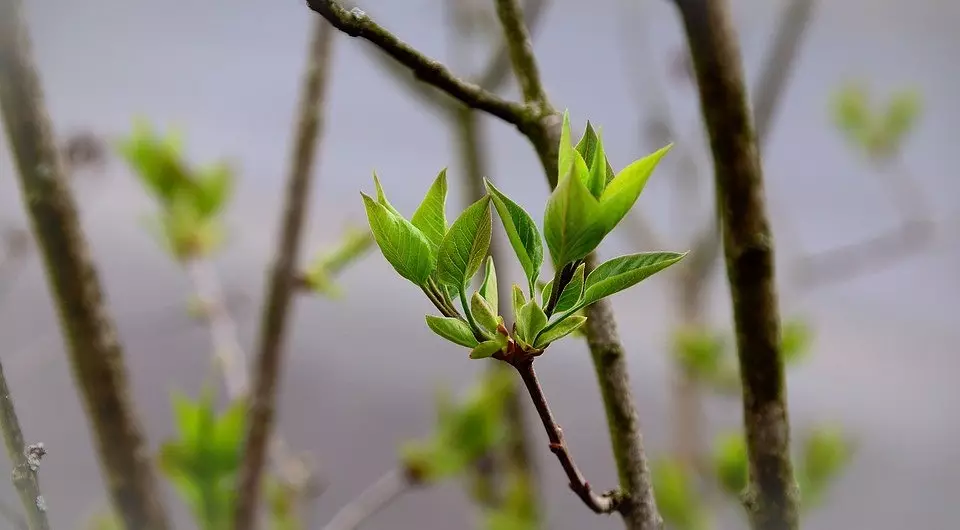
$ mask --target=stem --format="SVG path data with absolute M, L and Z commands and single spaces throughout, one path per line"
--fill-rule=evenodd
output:
M 726 0 L 675 0 L 683 20 L 694 63 L 702 110 L 709 135 L 715 167 L 715 182 L 722 223 L 723 240 L 732 299 L 742 384 L 744 416 L 750 473 L 746 504 L 751 526 L 757 530 L 799 529 L 799 495 L 790 458 L 790 435 L 783 361 L 779 347 L 780 319 L 774 275 L 774 247 L 765 205 L 763 176 L 751 118 L 748 111 L 740 53 Z
M 414 485 L 402 470 L 393 470 L 384 475 L 365 490 L 351 502 L 339 510 L 332 520 L 322 530 L 353 530 L 360 527 L 365 521 L 385 508 L 402 495 L 411 489 Z
M 256 525 L 260 500 L 261 478 L 273 427 L 277 397 L 276 390 L 283 358 L 285 336 L 292 298 L 296 292 L 295 276 L 300 252 L 300 238 L 307 212 L 312 182 L 314 160 L 323 120 L 322 108 L 329 77 L 328 72 L 334 33 L 328 25 L 317 19 L 313 25 L 310 47 L 289 174 L 287 181 L 282 223 L 274 262 L 265 297 L 266 302 L 262 316 L 258 352 L 255 363 L 253 386 L 247 421 L 244 455 L 240 466 L 234 523 L 237 530 L 252 530 Z
M 10 390 L 0 364 L 0 425 L 8 457 L 13 467 L 12 481 L 17 490 L 26 515 L 25 521 L 29 530 L 48 530 L 50 526 L 47 518 L 45 501 L 42 496 L 38 478 L 38 468 L 40 459 L 45 453 L 42 444 L 26 447 Z
M 127 528 L 142 530 L 166 530 L 169 526 L 148 447 L 130 397 L 123 351 L 117 339 L 117 330 L 107 309 L 99 279 L 59 154 L 39 79 L 30 48 L 28 33 L 22 22 L 21 0 L 0 0 L 0 111 L 19 177 L 21 194 L 45 266 L 47 281 L 53 296 L 74 379 L 80 391 L 102 471 L 114 508 Z
M 474 319 L 473 315 L 466 297 L 466 287 L 459 289 L 459 296 L 460 302 L 468 323 L 476 336 L 481 342 L 487 338 L 483 338 L 485 334 L 479 327 Z
M 611 513 L 619 508 L 619 496 L 612 494 L 597 495 L 593 492 L 589 484 L 577 467 L 564 440 L 561 428 L 556 422 L 550 409 L 533 366 L 533 359 L 527 359 L 515 364 L 532 400 L 548 436 L 550 449 L 557 457 L 569 481 L 569 486 L 591 510 L 598 514 Z

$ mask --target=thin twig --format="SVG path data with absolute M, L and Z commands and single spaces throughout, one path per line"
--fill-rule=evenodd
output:
M 506 46 L 525 101 L 529 104 L 535 104 L 545 111 L 549 108 L 549 101 L 541 80 L 538 65 L 532 47 L 532 42 L 526 25 L 523 20 L 522 11 L 517 0 L 495 0 L 497 13 L 502 25 L 505 36 Z
M 743 393 L 743 407 L 750 475 L 746 503 L 752 527 L 756 530 L 785 530 L 798 528 L 799 498 L 790 455 L 790 437 L 783 358 L 780 352 L 780 318 L 774 272 L 774 247 L 765 205 L 763 174 L 748 105 L 739 47 L 726 0 L 675 0 L 680 12 L 693 59 L 704 119 L 709 134 L 715 169 L 715 184 L 723 230 L 723 240 L 732 299 Z
M 565 442 L 560 426 L 556 423 L 533 367 L 533 358 L 514 364 L 525 385 L 547 433 L 551 452 L 555 454 L 568 478 L 570 487 L 593 512 L 600 514 L 611 513 L 617 510 L 620 497 L 614 493 L 601 495 L 595 493 L 576 465 Z
M 279 380 L 284 350 L 284 341 L 292 298 L 297 293 L 296 272 L 299 259 L 301 234 L 307 213 L 313 174 L 313 166 L 323 120 L 322 107 L 328 83 L 330 59 L 334 33 L 326 23 L 316 17 L 313 29 L 294 145 L 277 250 L 266 292 L 261 324 L 258 352 L 255 362 L 253 385 L 248 414 L 244 453 L 239 474 L 238 491 L 234 524 L 237 530 L 250 530 L 256 526 L 263 469 L 272 435 L 277 397 L 276 388 Z
M 42 443 L 26 447 L 10 389 L 7 384 L 2 365 L 0 365 L 0 425 L 8 457 L 13 467 L 12 481 L 17 490 L 26 515 L 25 521 L 29 530 L 46 530 L 50 528 L 46 511 L 46 502 L 42 495 L 39 483 L 38 472 L 40 460 L 45 453 Z
M 22 9 L 20 0 L 0 0 L 0 108 L 20 180 L 20 189 L 47 272 L 47 279 L 53 294 L 74 377 L 81 394 L 104 476 L 115 509 L 128 529 L 165 530 L 169 526 L 147 444 L 130 398 L 125 365 L 114 322 L 108 312 L 97 272 L 81 225 L 77 207 L 61 162 L 39 79 L 31 54 L 27 31 L 22 22 Z
M 407 474 L 398 469 L 385 474 L 360 494 L 351 502 L 339 510 L 332 520 L 322 530 L 353 530 L 358 528 L 366 521 L 389 505 L 402 495 L 414 487 Z
M 530 110 L 523 104 L 508 101 L 474 84 L 461 80 L 439 62 L 429 58 L 399 39 L 358 9 L 348 11 L 334 0 L 307 0 L 309 7 L 322 16 L 333 26 L 349 36 L 362 38 L 374 44 L 386 53 L 411 70 L 419 79 L 440 89 L 469 106 L 486 112 L 518 127 L 522 127 L 529 122 Z

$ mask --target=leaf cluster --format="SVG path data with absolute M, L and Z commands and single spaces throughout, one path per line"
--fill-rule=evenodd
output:
M 604 263 L 588 273 L 584 261 L 632 208 L 660 159 L 669 151 L 670 145 L 632 163 L 616 174 L 607 160 L 600 135 L 589 123 L 577 144 L 572 144 L 569 117 L 565 112 L 559 149 L 560 182 L 548 199 L 543 216 L 543 234 L 528 212 L 486 179 L 486 195 L 466 208 L 449 226 L 445 213 L 447 186 L 445 169 L 437 176 L 414 214 L 408 220 L 389 203 L 379 179 L 375 173 L 376 198 L 361 193 L 373 236 L 382 253 L 399 275 L 417 285 L 442 315 L 426 317 L 428 327 L 443 338 L 471 350 L 470 357 L 475 359 L 491 357 L 510 362 L 539 355 L 552 343 L 578 330 L 586 320 L 581 311 L 587 306 L 626 289 L 677 262 L 686 254 L 671 252 L 652 252 L 620 256 Z M 495 266 L 488 255 L 492 231 L 492 204 L 527 280 L 526 291 L 516 284 L 511 291 L 512 327 L 507 329 L 498 297 Z M 556 272 L 553 279 L 542 285 L 539 280 L 544 258 L 544 240 Z M 471 283 L 482 267 L 484 271 L 482 286 L 471 293 Z
M 911 90 L 902 90 L 894 93 L 884 105 L 874 105 L 866 88 L 860 84 L 850 83 L 839 89 L 833 98 L 832 107 L 834 121 L 848 140 L 857 147 L 861 149 L 871 158 L 881 160 L 889 159 L 898 153 L 906 137 L 914 129 L 923 109 L 920 94 Z

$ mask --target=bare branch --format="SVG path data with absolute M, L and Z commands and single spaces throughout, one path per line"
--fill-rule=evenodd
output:
M 569 486 L 593 512 L 600 514 L 612 513 L 617 510 L 621 497 L 615 492 L 599 495 L 594 492 L 576 465 L 565 442 L 560 426 L 556 423 L 533 367 L 533 358 L 514 364 L 525 384 L 546 431 L 548 436 L 550 449 L 557 457 L 569 481 Z
M 547 111 L 550 107 L 547 95 L 540 78 L 539 68 L 533 52 L 531 39 L 523 18 L 521 9 L 517 0 L 495 0 L 497 13 L 503 27 L 507 50 L 517 79 L 526 102 L 537 106 L 543 111 Z
M 342 32 L 353 37 L 360 37 L 372 43 L 412 71 L 417 78 L 442 90 L 471 108 L 484 111 L 518 127 L 523 127 L 531 120 L 529 108 L 522 104 L 508 101 L 474 84 L 461 80 L 439 62 L 429 58 L 399 39 L 358 9 L 348 11 L 334 0 L 307 0 L 309 7 L 322 16 L 333 26 Z
M 350 503 L 342 508 L 324 528 L 324 530 L 353 530 L 359 528 L 361 524 L 388 506 L 403 494 L 413 488 L 414 484 L 406 473 L 399 469 L 388 472 L 366 489 Z
M 40 460 L 46 452 L 42 444 L 26 446 L 11 394 L 1 364 L 0 366 L 0 426 L 8 456 L 13 467 L 12 480 L 17 490 L 26 515 L 25 520 L 28 530 L 46 530 L 50 528 L 46 512 L 46 502 L 43 497 L 39 486 L 38 471 Z
M 282 224 L 278 238 L 278 245 L 267 289 L 261 324 L 258 352 L 255 362 L 253 385 L 248 415 L 244 454 L 239 474 L 238 494 L 234 524 L 237 530 L 255 529 L 264 464 L 271 440 L 277 399 L 276 391 L 283 359 L 285 333 L 292 300 L 297 291 L 296 273 L 299 260 L 301 235 L 308 208 L 315 155 L 320 136 L 323 118 L 322 107 L 328 84 L 330 59 L 334 33 L 329 26 L 317 17 L 314 23 L 300 108 L 287 185 Z
M 790 438 L 783 359 L 779 351 L 780 318 L 774 274 L 774 247 L 766 211 L 762 169 L 749 110 L 739 47 L 726 0 L 675 0 L 681 14 L 694 63 L 702 111 L 710 139 L 715 168 L 715 184 L 723 230 L 723 239 L 732 298 L 743 391 L 744 417 L 750 473 L 746 504 L 752 527 L 756 530 L 782 530 L 799 528 L 799 496 L 790 455 Z
M 495 90 L 505 82 L 510 72 L 511 58 L 508 41 L 504 40 L 495 51 L 486 68 L 478 77 L 476 82 L 479 86 L 488 90 Z M 523 12 L 523 20 L 532 37 L 546 11 L 548 0 L 527 0 L 524 5 Z
M 22 8 L 19 0 L 0 0 L 0 108 L 20 180 L 20 189 L 47 272 L 46 276 L 53 294 L 75 380 L 80 390 L 102 469 L 115 509 L 127 527 L 142 530 L 166 530 L 169 525 L 145 439 L 131 401 L 123 355 L 114 323 L 107 310 L 99 279 L 80 221 L 77 209 L 58 151 L 37 72 L 31 53 L 27 31 L 22 22 Z

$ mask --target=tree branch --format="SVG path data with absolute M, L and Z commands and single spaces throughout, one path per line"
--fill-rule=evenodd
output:
M 334 33 L 326 23 L 316 17 L 313 27 L 293 149 L 277 250 L 266 292 L 260 331 L 258 353 L 255 361 L 253 385 L 248 413 L 243 458 L 239 472 L 238 489 L 234 524 L 237 530 L 250 530 L 256 527 L 263 470 L 267 452 L 271 440 L 277 399 L 276 392 L 283 358 L 285 333 L 292 299 L 297 291 L 296 273 L 299 259 L 301 234 L 308 209 L 316 149 L 319 142 L 323 118 L 322 107 L 328 85 L 330 60 Z
M 569 486 L 591 510 L 598 514 L 604 514 L 611 513 L 617 510 L 620 497 L 614 493 L 599 495 L 593 492 L 591 487 L 577 467 L 563 437 L 562 431 L 553 416 L 534 369 L 532 357 L 514 365 L 519 373 L 529 393 L 546 431 L 548 436 L 550 450 L 555 454 L 566 474 L 569 481 Z
M 50 528 L 46 512 L 46 502 L 42 496 L 39 484 L 38 471 L 40 460 L 46 452 L 41 444 L 26 446 L 11 394 L 1 364 L 0 366 L 0 427 L 9 459 L 13 467 L 12 481 L 17 490 L 26 515 L 24 521 L 28 530 L 46 530 Z
M 543 111 L 547 111 L 550 107 L 547 95 L 543 87 L 529 32 L 524 22 L 521 9 L 517 0 L 495 0 L 497 13 L 504 31 L 507 51 L 524 98 L 527 103 L 536 105 Z
M 732 299 L 743 392 L 744 416 L 750 472 L 746 506 L 754 530 L 782 530 L 798 528 L 799 496 L 790 457 L 790 439 L 783 360 L 779 349 L 780 319 L 774 272 L 774 247 L 766 211 L 762 170 L 748 105 L 739 47 L 726 0 L 675 0 L 683 21 L 694 64 L 704 118 L 708 130 L 715 168 L 715 183 L 723 229 L 723 237 Z
M 351 502 L 339 510 L 332 520 L 322 530 L 353 530 L 360 527 L 362 523 L 385 508 L 415 486 L 406 473 L 398 469 L 388 472 L 370 486 Z
M 412 71 L 417 78 L 444 91 L 454 98 L 475 109 L 484 111 L 520 128 L 527 124 L 531 119 L 530 110 L 523 104 L 508 101 L 474 84 L 461 80 L 439 62 L 429 58 L 399 39 L 358 9 L 347 11 L 336 0 L 306 0 L 309 7 L 322 16 L 333 26 L 349 36 L 362 38 L 372 43 Z
M 115 326 L 107 310 L 100 283 L 80 221 L 78 212 L 58 152 L 38 76 L 31 54 L 27 31 L 22 22 L 22 8 L 19 0 L 0 0 L 0 108 L 20 180 L 20 189 L 46 269 L 48 282 L 53 294 L 74 377 L 81 393 L 103 473 L 115 509 L 128 528 L 142 530 L 166 530 L 169 525 L 144 436 L 130 399 L 126 370 Z

